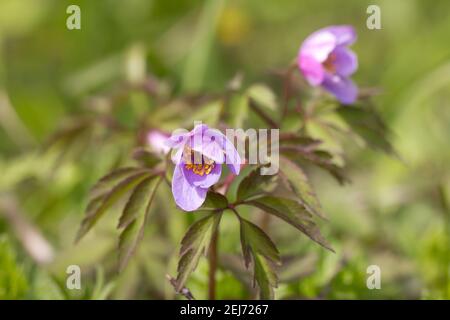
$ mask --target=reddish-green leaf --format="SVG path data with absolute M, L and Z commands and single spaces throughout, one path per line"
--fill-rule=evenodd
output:
M 76 242 L 80 240 L 95 224 L 108 209 L 112 207 L 124 194 L 133 188 L 152 173 L 148 171 L 141 172 L 135 173 L 127 177 L 114 186 L 114 187 L 103 196 L 98 196 L 93 199 L 88 205 L 85 217 L 82 222 L 77 234 Z
M 285 182 L 288 186 L 302 201 L 309 210 L 313 213 L 323 218 L 325 218 L 319 201 L 309 181 L 307 176 L 301 168 L 293 162 L 284 157 L 280 157 L 280 168 L 281 180 Z
M 306 161 L 318 166 L 327 171 L 340 183 L 343 184 L 349 181 L 343 172 L 343 168 L 339 166 L 335 163 L 333 159 L 333 155 L 326 151 L 322 150 L 311 150 L 308 148 L 306 149 L 301 146 L 291 145 L 285 145 L 280 147 L 281 152 L 282 151 L 283 155 L 294 161 L 298 161 L 300 159 L 306 160 Z
M 195 269 L 201 256 L 206 253 L 209 247 L 212 237 L 218 226 L 222 213 L 213 213 L 193 223 L 183 238 L 181 243 L 180 256 L 178 267 L 177 283 L 176 290 L 178 291 L 183 288 L 188 277 Z
M 268 213 L 275 215 L 295 227 L 314 241 L 333 252 L 334 251 L 329 244 L 321 234 L 319 228 L 313 220 L 312 215 L 304 205 L 295 200 L 275 197 L 271 196 L 265 196 L 246 202 L 247 203 L 257 207 Z
M 341 116 L 361 138 L 365 140 L 367 144 L 375 149 L 379 149 L 389 154 L 395 154 L 394 149 L 386 137 L 390 132 L 381 118 L 372 107 L 368 106 L 355 107 L 347 106 L 342 106 L 337 109 L 337 114 Z
M 277 286 L 277 277 L 275 269 L 275 265 L 280 265 L 280 260 L 279 253 L 275 245 L 262 229 L 261 229 L 249 221 L 240 217 L 240 230 L 242 250 L 246 267 L 248 268 L 251 262 L 253 261 L 254 273 L 254 282 L 257 283 L 260 289 L 260 299 L 273 299 L 273 288 Z
M 121 216 L 119 220 L 118 228 L 122 228 L 125 227 L 140 215 L 146 211 L 146 205 L 150 196 L 150 200 L 153 198 L 154 192 L 160 179 L 155 176 L 150 176 L 141 181 L 134 189 L 127 202 L 125 206 Z
M 208 191 L 207 196 L 204 203 L 203 204 L 197 211 L 205 211 L 222 210 L 226 209 L 228 205 L 228 201 L 226 197 L 221 194 L 212 191 Z
M 98 180 L 96 184 L 91 188 L 90 193 L 90 198 L 92 199 L 97 197 L 101 195 L 105 195 L 112 187 L 120 181 L 133 174 L 145 171 L 145 169 L 134 167 L 124 167 L 112 171 Z
M 258 167 L 251 171 L 249 175 L 243 179 L 239 185 L 237 192 L 237 197 L 238 201 L 246 200 L 259 195 L 264 194 L 273 189 L 275 185 L 276 176 L 272 175 L 260 175 L 260 167 Z
M 119 226 L 120 228 L 124 227 L 119 239 L 119 271 L 122 271 L 127 265 L 129 260 L 134 253 L 144 233 L 144 229 L 157 188 L 162 178 L 159 176 L 150 176 L 139 183 L 133 191 L 125 207 L 119 222 Z
M 263 84 L 257 84 L 253 85 L 247 89 L 247 94 L 250 99 L 251 99 L 260 106 L 261 106 L 270 110 L 275 110 L 277 107 L 277 103 L 276 96 L 272 90 L 267 86 Z

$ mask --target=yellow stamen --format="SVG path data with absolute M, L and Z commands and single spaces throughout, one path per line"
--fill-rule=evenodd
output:
M 195 174 L 202 176 L 210 174 L 215 165 L 214 163 L 210 164 L 185 164 L 185 168 L 188 170 L 192 170 Z
M 212 170 L 216 166 L 214 160 L 208 158 L 198 153 L 186 145 L 183 152 L 183 159 L 185 163 L 185 169 L 190 170 L 196 174 L 202 176 L 210 174 Z M 202 163 L 200 164 L 196 164 L 195 161 L 199 159 Z

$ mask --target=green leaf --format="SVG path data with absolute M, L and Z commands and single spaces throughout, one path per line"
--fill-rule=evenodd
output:
M 244 218 L 240 217 L 241 235 L 241 241 L 245 264 L 247 269 L 251 261 L 251 254 L 253 250 L 253 252 L 261 254 L 277 264 L 280 262 L 279 253 L 275 245 L 274 244 L 264 231 L 254 224 Z
M 327 151 L 323 150 L 311 150 L 307 148 L 303 148 L 302 146 L 290 145 L 280 146 L 280 150 L 282 151 L 283 155 L 294 161 L 298 161 L 300 157 L 301 158 L 325 170 L 331 174 L 340 184 L 344 184 L 350 181 L 345 175 L 342 167 L 337 165 L 334 161 L 333 157 L 334 156 Z
M 260 175 L 260 167 L 258 167 L 251 171 L 249 175 L 243 179 L 239 185 L 237 192 L 237 200 L 239 201 L 246 200 L 259 195 L 264 194 L 271 190 L 275 185 L 276 176 L 272 175 Z
M 337 114 L 340 115 L 343 120 L 349 124 L 356 133 L 372 148 L 381 150 L 389 154 L 395 154 L 394 149 L 386 137 L 389 133 L 389 131 L 379 114 L 372 108 L 368 106 L 354 107 L 356 106 L 340 106 L 337 110 Z
M 260 299 L 266 300 L 269 299 L 273 299 L 274 295 L 273 290 L 274 287 L 277 287 L 278 278 L 270 261 L 269 261 L 257 253 L 254 257 L 255 265 L 254 272 L 256 281 L 257 281 L 260 288 Z
M 116 282 L 113 280 L 109 282 L 105 283 L 105 272 L 102 266 L 96 266 L 96 268 L 95 285 L 89 298 L 91 300 L 106 300 L 116 286 Z
M 89 119 L 81 117 L 79 118 L 75 118 L 74 122 L 66 127 L 59 130 L 53 135 L 43 147 L 42 151 L 50 153 L 55 151 L 55 158 L 53 161 L 53 167 L 57 168 L 65 161 L 73 160 L 83 154 L 91 139 L 94 132 L 93 122 Z
M 124 210 L 119 223 L 120 228 L 125 227 L 119 238 L 119 271 L 121 272 L 125 268 L 137 247 L 144 234 L 145 227 L 152 203 L 158 186 L 162 179 L 162 177 L 151 176 L 142 181 L 134 190 Z
M 276 110 L 277 106 L 277 100 L 275 95 L 273 91 L 267 86 L 263 84 L 257 84 L 253 85 L 247 89 L 247 96 L 251 99 L 258 105 L 270 110 Z
M 309 181 L 307 176 L 301 168 L 293 162 L 284 157 L 280 157 L 280 175 L 283 181 L 285 181 L 288 186 L 302 201 L 307 208 L 313 213 L 323 218 L 325 218 L 319 201 Z
M 322 141 L 311 137 L 295 133 L 287 133 L 283 134 L 280 134 L 280 145 L 296 145 L 300 146 L 306 150 L 312 150 L 314 149 L 322 143 Z
M 6 233 L 0 235 L 0 300 L 13 299 L 26 299 L 29 291 L 29 278 L 27 281 L 26 273 L 23 266 L 17 258 L 17 254 L 8 238 Z
M 74 120 L 74 122 L 70 124 L 65 127 L 58 130 L 52 135 L 44 145 L 44 150 L 48 150 L 53 147 L 58 146 L 65 148 L 69 148 L 78 138 L 88 130 L 89 130 L 92 123 L 89 119 L 79 118 Z
M 234 128 L 243 128 L 244 124 L 248 117 L 249 106 L 248 103 L 248 98 L 244 95 L 232 95 L 230 99 L 228 108 L 229 117 L 229 121 L 230 125 Z
M 196 211 L 202 211 L 221 210 L 226 209 L 228 206 L 228 201 L 226 197 L 221 194 L 212 191 L 208 191 L 206 199 L 202 206 Z
M 160 179 L 156 179 L 156 176 L 151 176 L 141 181 L 134 189 L 127 202 L 125 206 L 122 214 L 119 220 L 118 228 L 122 228 L 126 227 L 134 220 L 139 216 L 146 213 L 147 208 L 145 205 L 148 201 L 148 199 L 152 200 L 155 191 L 157 186 Z
M 96 184 L 91 188 L 90 193 L 90 199 L 94 199 L 101 195 L 105 195 L 115 184 L 126 177 L 136 173 L 145 171 L 144 169 L 135 167 L 124 167 L 112 171 L 98 180 Z
M 178 264 L 178 273 L 176 283 L 176 291 L 179 291 L 183 288 L 188 277 L 195 269 L 202 254 L 206 254 L 213 235 L 218 226 L 222 213 L 213 213 L 199 220 L 193 224 L 191 226 L 183 238 L 181 243 L 180 256 Z
M 119 237 L 119 243 L 118 247 L 119 253 L 119 272 L 122 272 L 125 268 L 136 249 L 138 244 L 142 238 L 144 234 L 144 228 L 146 221 L 145 215 L 142 215 L 132 221 L 122 232 Z
M 264 231 L 252 223 L 240 217 L 239 216 L 240 224 L 241 244 L 246 268 L 248 268 L 252 260 L 253 261 L 254 271 L 254 279 L 260 289 L 260 299 L 273 299 L 273 288 L 277 287 L 277 276 L 275 270 L 275 265 L 280 265 L 281 263 L 278 250 L 272 241 L 264 232 Z
M 312 240 L 333 252 L 334 251 L 329 244 L 321 234 L 319 228 L 313 220 L 312 215 L 303 204 L 295 200 L 275 197 L 271 196 L 265 196 L 246 202 L 246 203 L 257 207 L 266 212 L 274 215 L 285 221 L 295 227 L 310 238 Z
M 222 108 L 223 104 L 223 100 L 213 100 L 199 106 L 193 110 L 190 111 L 188 115 L 183 116 L 183 124 L 187 127 L 191 126 L 195 121 L 199 121 L 213 125 L 217 124 Z
M 140 172 L 132 174 L 121 181 L 110 190 L 103 195 L 104 196 L 100 195 L 96 197 L 88 204 L 85 217 L 82 222 L 77 234 L 75 242 L 77 242 L 90 230 L 106 211 L 110 208 L 127 192 L 134 187 L 151 174 L 151 172 L 147 171 L 140 171 Z

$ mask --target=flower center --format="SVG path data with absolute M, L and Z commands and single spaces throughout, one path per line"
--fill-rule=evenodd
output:
M 215 166 L 215 162 L 211 159 L 208 158 L 193 150 L 189 146 L 185 146 L 183 153 L 183 159 L 185 163 L 185 168 L 188 170 L 192 170 L 192 172 L 198 175 L 202 176 L 207 175 L 211 173 Z
M 185 168 L 188 170 L 192 170 L 195 174 L 202 176 L 210 174 L 215 165 L 214 163 L 210 164 L 185 164 Z
M 335 53 L 331 53 L 327 58 L 322 64 L 325 70 L 326 70 L 331 73 L 335 73 L 336 72 L 336 68 L 335 64 L 336 60 L 336 55 Z

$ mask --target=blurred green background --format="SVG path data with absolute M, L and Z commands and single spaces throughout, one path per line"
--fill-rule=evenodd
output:
M 83 105 L 95 96 L 97 107 L 102 108 L 102 95 L 134 75 L 132 69 L 145 67 L 147 72 L 166 81 L 174 93 L 221 92 L 236 72 L 242 72 L 247 82 L 267 80 L 270 70 L 286 67 L 295 57 L 302 40 L 315 29 L 334 24 L 353 24 L 360 36 L 353 48 L 359 56 L 359 69 L 354 79 L 361 87 L 378 87 L 382 92 L 374 100 L 392 131 L 391 139 L 400 158 L 391 157 L 350 143 L 345 144 L 347 167 L 352 183 L 342 187 L 322 172 L 313 172 L 313 183 L 330 219 L 323 229 L 338 253 L 326 252 L 289 227 L 273 221 L 270 232 L 286 261 L 280 273 L 282 281 L 276 293 L 276 298 L 403 299 L 450 299 L 450 10 L 450 2 L 417 0 L 381 1 L 214 0 L 210 1 L 115 0 L 77 1 L 53 0 L 0 0 L 0 269 L 0 299 L 41 299 L 103 298 L 174 299 L 173 289 L 165 278 L 166 272 L 174 275 L 178 244 L 192 217 L 175 210 L 167 192 L 161 194 L 153 216 L 156 223 L 150 223 L 135 258 L 122 274 L 116 272 L 117 233 L 114 228 L 117 215 L 110 214 L 76 247 L 72 243 L 83 214 L 87 190 L 120 157 L 128 157 L 121 143 L 97 146 L 79 161 L 65 162 L 56 168 L 38 151 L 47 138 L 68 119 L 83 112 Z M 247 298 L 250 292 L 241 266 L 230 257 L 223 256 L 230 266 L 218 271 L 218 298 Z M 236 220 L 225 218 L 221 228 L 220 248 L 225 255 L 239 252 Z M 187 284 L 197 298 L 206 298 L 207 266 L 203 260 Z M 68 290 L 65 285 L 67 265 L 80 265 L 82 272 L 82 290 Z M 381 290 L 368 290 L 366 286 L 366 267 L 377 264 L 382 271 Z M 382 30 L 368 30 L 366 9 L 372 3 L 381 7 Z M 81 30 L 68 30 L 66 9 L 70 3 L 81 7 Z M 139 96 L 123 102 L 125 106 L 134 104 Z

